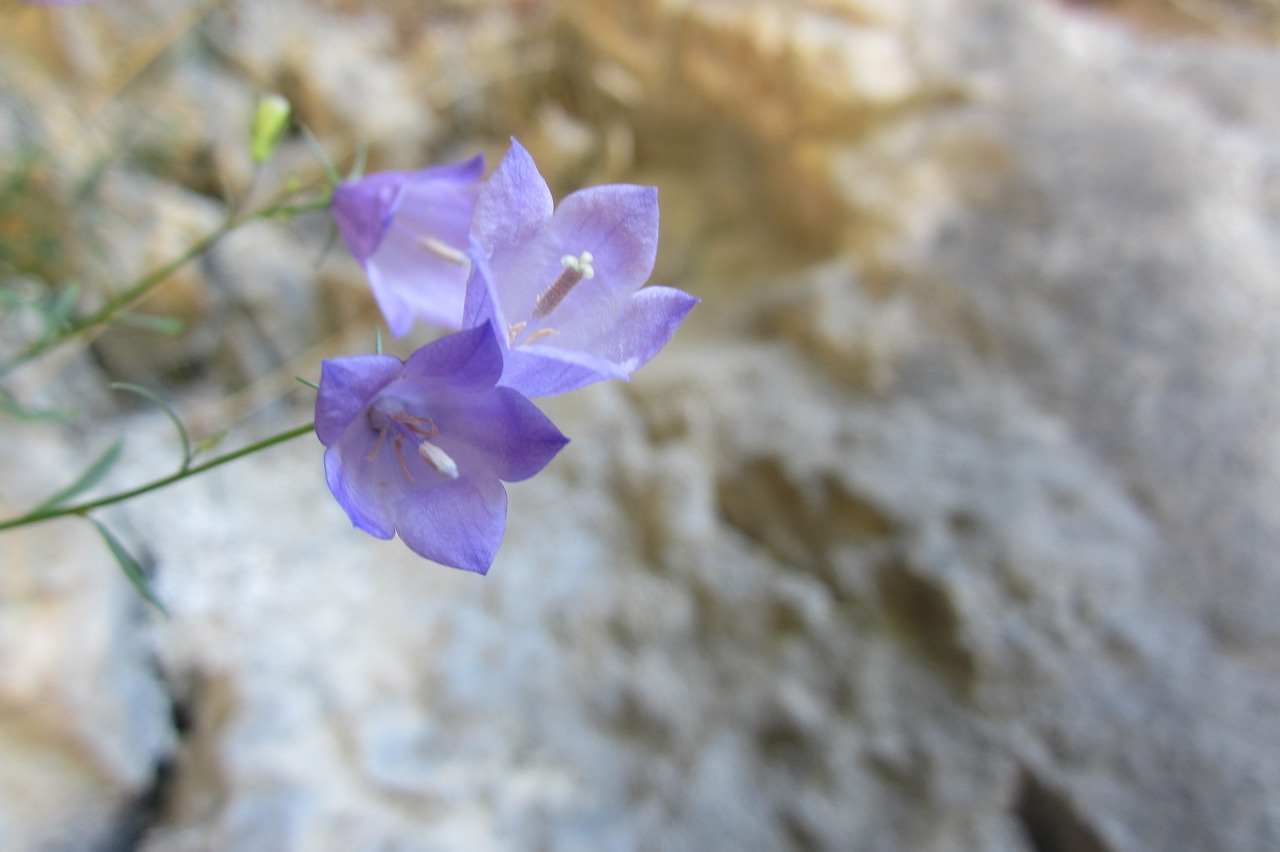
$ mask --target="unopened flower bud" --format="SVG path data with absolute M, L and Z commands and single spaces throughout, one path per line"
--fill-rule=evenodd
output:
M 261 97 L 258 102 L 251 127 L 251 155 L 254 163 L 260 165 L 268 160 L 274 152 L 288 127 L 291 111 L 290 103 L 283 97 L 277 94 L 268 94 Z

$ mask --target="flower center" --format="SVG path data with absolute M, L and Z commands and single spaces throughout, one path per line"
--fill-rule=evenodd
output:
M 414 480 L 403 450 L 406 442 L 417 446 L 418 457 L 438 475 L 453 481 L 459 477 L 458 465 L 444 450 L 429 440 L 439 435 L 439 429 L 429 416 L 411 414 L 407 411 L 404 401 L 393 397 L 378 397 L 367 411 L 368 424 L 378 433 L 378 439 L 366 460 L 373 462 L 390 434 L 391 444 L 405 477 L 411 484 Z
M 557 334 L 556 329 L 548 327 L 536 327 L 524 340 L 517 340 L 531 322 L 537 324 L 555 310 L 580 281 L 594 277 L 593 256 L 590 251 L 584 251 L 578 256 L 566 255 L 561 258 L 562 272 L 550 286 L 537 297 L 529 320 L 510 324 L 508 328 L 509 344 L 513 346 L 521 346 L 535 342 L 539 339 Z

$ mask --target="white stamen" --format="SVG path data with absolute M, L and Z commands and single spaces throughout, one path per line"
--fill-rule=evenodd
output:
M 469 262 L 466 254 L 458 250 L 436 238 L 428 235 L 420 236 L 418 241 L 421 246 L 447 261 L 464 267 Z
M 459 476 L 458 467 L 452 458 L 442 449 L 429 441 L 424 440 L 418 447 L 419 456 L 440 475 L 455 481 Z

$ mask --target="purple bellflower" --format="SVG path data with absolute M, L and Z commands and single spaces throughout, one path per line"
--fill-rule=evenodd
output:
M 355 526 L 383 540 L 397 534 L 412 551 L 442 564 L 483 574 L 490 568 L 505 530 L 507 496 L 501 481 L 516 482 L 538 473 L 568 441 L 535 405 L 511 388 L 495 386 L 503 370 L 502 345 L 488 324 L 434 340 L 403 361 L 389 355 L 365 355 L 323 361 L 316 407 L 316 433 L 326 448 L 324 460 L 328 486 Z
M 492 321 L 507 348 L 502 383 L 528 396 L 559 394 L 607 378 L 624 378 L 649 361 L 669 340 L 698 299 L 672 287 L 644 286 L 654 266 L 658 237 L 657 188 L 626 185 L 605 185 L 573 192 L 554 208 L 550 191 L 527 151 L 513 139 L 511 148 L 479 194 L 471 229 L 472 271 L 467 286 L 463 325 L 470 326 Z
M 461 163 L 426 168 L 415 172 L 380 172 L 337 186 L 330 209 L 347 246 L 366 272 L 374 296 L 394 336 L 404 336 L 418 318 L 452 330 L 462 327 L 464 293 L 470 265 L 467 255 L 469 229 L 484 170 L 482 155 Z

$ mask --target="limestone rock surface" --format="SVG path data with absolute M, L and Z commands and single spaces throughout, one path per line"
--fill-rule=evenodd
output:
M 1086 4 L 997 0 L 638 0 L 445 3 L 423 18 L 403 4 L 224 4 L 177 65 L 190 92 L 197 57 L 232 91 L 237 74 L 289 86 L 328 146 L 372 136 L 375 162 L 400 167 L 476 144 L 499 156 L 510 133 L 526 143 L 560 194 L 586 183 L 622 180 L 659 185 L 664 234 L 655 279 L 703 298 L 671 346 L 633 379 L 543 401 L 572 443 L 541 476 L 512 487 L 508 537 L 487 579 L 448 571 L 352 529 L 324 487 L 319 445 L 309 436 L 130 504 L 109 517 L 146 549 L 171 619 L 145 616 L 86 540 L 6 539 L 0 615 L 0 749 L 15 755 L 0 775 L 0 829 L 36 848 L 93 848 L 114 835 L 152 852 L 390 849 L 706 850 L 1272 850 L 1280 847 L 1280 515 L 1280 400 L 1279 56 L 1263 42 L 1267 3 L 1163 3 Z M 213 425 L 257 407 L 255 383 L 220 408 L 210 383 L 276 371 L 314 375 L 314 358 L 365 351 L 371 336 L 343 257 L 314 262 L 320 227 L 254 233 L 198 270 L 245 321 L 245 343 L 187 351 L 210 374 L 180 391 L 187 412 Z M 5 501 L 38 500 L 41 472 L 67 465 L 64 432 L 35 429 L 3 457 L 25 483 Z M 104 407 L 107 427 L 127 425 L 136 463 L 160 471 L 173 454 L 168 422 Z M 46 561 L 78 580 L 41 609 L 26 585 Z M 250 432 L 307 418 L 305 395 L 243 424 Z M 159 169 L 155 178 L 207 196 L 207 174 Z M 71 812 L 87 814 L 72 839 L 49 828 Z M 75 605 L 90 610 L 79 633 L 55 612 Z M 102 684 L 84 704 L 67 685 Z M 110 360 L 73 362 L 87 376 Z M 298 269 L 316 269 L 310 298 Z

